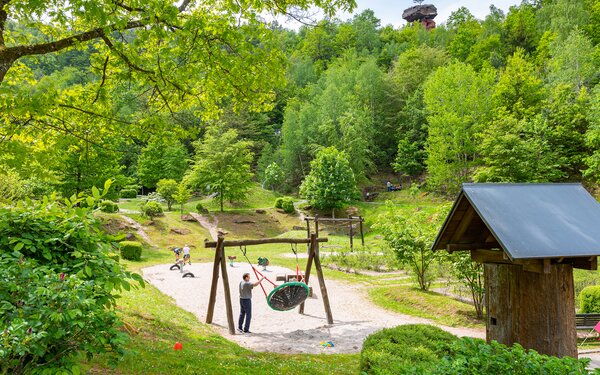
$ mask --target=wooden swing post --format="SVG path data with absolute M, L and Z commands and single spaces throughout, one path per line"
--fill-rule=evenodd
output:
M 309 253 L 305 275 L 305 282 L 308 283 L 313 261 L 314 261 L 321 291 L 328 324 L 333 324 L 333 319 L 326 287 L 319 258 L 318 245 L 319 242 L 327 242 L 328 238 L 318 238 L 316 234 L 310 234 L 310 238 L 304 239 L 273 238 L 250 240 L 239 240 L 225 241 L 223 237 L 219 236 L 217 241 L 205 241 L 205 248 L 216 248 L 215 254 L 212 279 L 206 321 L 207 324 L 211 324 L 213 319 L 217 290 L 217 285 L 220 271 L 223 275 L 223 283 L 229 332 L 230 334 L 235 335 L 235 323 L 233 317 L 233 311 L 232 304 L 225 253 L 225 247 L 231 247 L 266 244 L 277 244 L 281 243 L 294 244 L 309 244 Z M 300 304 L 300 313 L 303 313 L 304 303 Z

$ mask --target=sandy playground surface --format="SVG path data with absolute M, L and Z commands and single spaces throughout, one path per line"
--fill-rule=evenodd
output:
M 334 325 L 328 325 L 315 269 L 309 284 L 313 289 L 313 297 L 306 300 L 304 315 L 300 315 L 297 308 L 286 312 L 272 310 L 268 305 L 260 287 L 256 287 L 253 292 L 253 313 L 250 330 L 252 334 L 242 334 L 230 335 L 228 331 L 222 282 L 220 277 L 213 321 L 213 326 L 217 332 L 226 338 L 255 351 L 286 353 L 353 353 L 360 352 L 364 339 L 370 334 L 380 329 L 405 324 L 427 323 L 432 324 L 429 320 L 386 311 L 376 306 L 368 300 L 366 290 L 357 284 L 348 284 L 333 280 L 325 279 L 334 321 Z M 144 278 L 166 295 L 171 296 L 180 307 L 195 314 L 201 322 L 205 322 L 212 275 L 212 263 L 193 264 L 185 267 L 186 272 L 193 272 L 196 278 L 182 278 L 179 270 L 169 271 L 170 264 L 159 265 L 143 269 Z M 233 310 L 236 327 L 239 314 L 239 302 L 238 285 L 244 272 L 250 272 L 252 276 L 251 280 L 256 281 L 248 263 L 234 263 L 234 267 L 227 266 L 232 296 Z M 485 338 L 485 330 L 446 327 L 434 324 L 456 335 Z M 293 273 L 291 270 L 270 265 L 265 275 L 274 282 L 277 274 Z M 319 344 L 324 341 L 332 341 L 335 347 L 324 347 Z M 270 283 L 264 281 L 267 293 L 273 288 Z

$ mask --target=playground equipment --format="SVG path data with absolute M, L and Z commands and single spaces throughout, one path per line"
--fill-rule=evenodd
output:
M 297 258 L 297 254 L 296 257 L 297 264 L 296 271 L 298 281 L 292 282 L 287 282 L 281 285 L 274 284 L 274 282 L 257 270 L 247 257 L 246 251 L 246 247 L 240 246 L 240 250 L 250 265 L 257 279 L 261 276 L 268 282 L 273 285 L 274 288 L 268 295 L 262 283 L 260 286 L 267 299 L 267 303 L 272 309 L 280 311 L 287 311 L 292 309 L 304 302 L 309 295 L 310 291 L 303 278 L 299 278 L 299 268 Z M 268 259 L 260 256 L 258 264 L 263 266 L 263 271 L 265 271 L 268 263 Z M 296 252 L 292 246 L 292 250 L 296 254 Z
M 235 327 L 231 297 L 225 254 L 225 247 L 239 246 L 247 260 L 244 248 L 252 245 L 286 243 L 291 244 L 309 244 L 308 257 L 305 274 L 301 276 L 296 253 L 297 273 L 297 278 L 300 277 L 302 281 L 287 282 L 279 286 L 270 280 L 264 278 L 273 285 L 274 289 L 268 295 L 263 287 L 269 306 L 277 311 L 287 311 L 299 305 L 299 314 L 304 314 L 304 300 L 308 297 L 309 290 L 307 285 L 311 274 L 312 266 L 314 261 L 328 324 L 334 324 L 327 291 L 321 266 L 318 249 L 318 242 L 328 242 L 327 238 L 317 238 L 316 234 L 311 234 L 310 238 L 304 239 L 277 238 L 235 241 L 227 241 L 220 235 L 217 241 L 205 242 L 205 248 L 215 248 L 215 254 L 212 279 L 206 320 L 206 324 L 211 324 L 213 317 L 216 300 L 217 286 L 220 273 L 222 274 L 223 285 L 229 333 L 235 335 Z M 261 274 L 248 259 L 257 278 Z
M 258 260 L 258 265 L 262 266 L 263 267 L 262 272 L 267 271 L 267 268 L 265 268 L 269 265 L 269 261 L 268 258 L 264 257 L 259 257 Z
M 228 258 L 230 267 L 234 267 L 234 261 L 238 258 L 235 256 L 231 256 L 231 255 L 226 258 Z
M 354 230 L 353 223 L 358 223 L 362 246 L 364 246 L 364 235 L 363 228 L 364 218 L 361 216 L 348 216 L 348 218 L 320 218 L 317 214 L 313 217 L 305 217 L 307 233 L 307 237 L 310 238 L 311 233 L 310 224 L 311 221 L 315 223 L 315 233 L 318 238 L 319 234 L 319 222 L 328 223 L 334 223 L 335 226 L 338 222 L 343 225 L 347 223 L 349 226 L 349 232 L 350 248 L 353 252 L 353 244 Z
M 180 271 L 181 274 L 182 272 L 182 278 L 190 277 L 194 278 L 195 276 L 193 273 L 184 271 L 184 267 L 186 262 L 186 260 L 182 259 L 178 259 L 175 265 L 171 266 L 171 270 L 177 269 L 178 268 Z M 178 267 L 176 268 L 173 267 Z

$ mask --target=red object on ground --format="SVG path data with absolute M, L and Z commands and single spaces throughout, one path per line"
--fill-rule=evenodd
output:
M 180 342 L 176 342 L 174 346 L 174 350 L 182 350 L 182 344 Z

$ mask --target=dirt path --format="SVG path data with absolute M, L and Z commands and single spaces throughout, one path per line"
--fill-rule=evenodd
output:
M 349 284 L 333 280 L 326 280 L 334 321 L 334 325 L 328 325 L 325 314 L 317 278 L 313 277 L 309 284 L 313 289 L 314 297 L 307 300 L 304 315 L 297 314 L 297 310 L 285 312 L 274 311 L 268 305 L 260 287 L 255 288 L 253 294 L 253 315 L 251 327 L 252 335 L 230 335 L 228 331 L 222 282 L 220 278 L 213 322 L 216 330 L 224 337 L 252 350 L 283 353 L 355 353 L 361 350 L 364 339 L 370 334 L 383 328 L 406 324 L 424 323 L 432 324 L 459 336 L 467 336 L 485 338 L 485 331 L 481 329 L 454 328 L 438 325 L 429 320 L 387 311 L 369 301 L 366 288 L 356 284 Z M 161 292 L 174 298 L 178 305 L 196 315 L 200 321 L 205 321 L 212 273 L 212 263 L 193 264 L 185 269 L 194 273 L 196 277 L 183 279 L 178 271 L 169 271 L 169 265 L 159 265 L 143 269 L 144 278 L 158 288 Z M 235 263 L 233 267 L 227 267 L 234 306 L 234 317 L 237 325 L 237 317 L 239 313 L 238 292 L 238 284 L 244 272 L 253 272 L 247 263 Z M 277 274 L 293 272 L 280 267 L 270 266 L 266 276 L 273 280 Z M 319 344 L 323 341 L 333 341 L 335 347 L 323 347 Z M 267 293 L 273 288 L 265 282 Z
M 217 241 L 218 237 L 218 221 L 216 217 L 213 217 L 213 222 L 212 222 L 205 216 L 196 213 L 190 212 L 189 214 L 196 220 L 200 223 L 201 226 L 208 230 L 210 234 L 214 241 Z
M 133 219 L 125 215 L 121 214 L 120 216 L 127 222 L 127 224 L 134 228 L 136 230 L 136 234 L 140 237 L 151 246 L 156 248 L 157 247 L 158 247 L 150 238 L 143 228 L 142 225 Z

